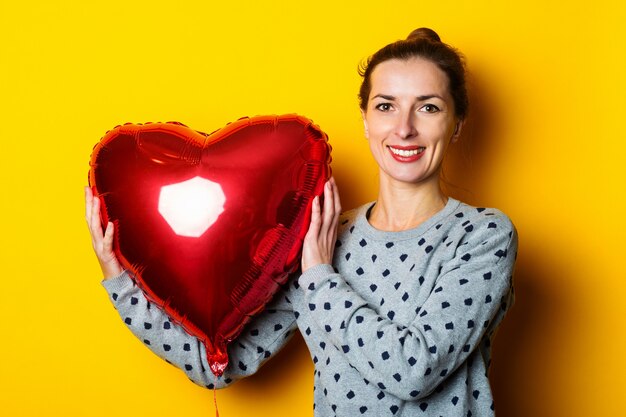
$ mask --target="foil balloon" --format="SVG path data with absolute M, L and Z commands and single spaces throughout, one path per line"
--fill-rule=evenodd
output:
M 302 242 L 308 227 L 313 196 L 322 194 L 324 184 L 330 176 L 330 146 L 324 133 L 308 119 L 294 115 L 243 118 L 211 134 L 195 131 L 179 123 L 126 124 L 109 131 L 94 148 L 90 163 L 89 184 L 102 201 L 102 222 L 114 221 L 116 228 L 114 250 L 124 267 L 133 272 L 140 287 L 152 303 L 163 309 L 188 332 L 203 342 L 212 372 L 220 377 L 228 363 L 227 346 L 239 333 L 252 316 L 260 312 L 299 264 Z

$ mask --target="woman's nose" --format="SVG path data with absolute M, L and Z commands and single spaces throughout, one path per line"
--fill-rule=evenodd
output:
M 416 120 L 412 112 L 404 112 L 401 114 L 399 114 L 395 128 L 397 136 L 403 139 L 409 139 L 413 137 L 417 134 Z

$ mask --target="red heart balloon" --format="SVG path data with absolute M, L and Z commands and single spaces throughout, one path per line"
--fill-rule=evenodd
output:
M 102 202 L 102 222 L 114 221 L 116 228 L 115 251 L 124 267 L 134 272 L 138 284 L 152 303 L 162 308 L 188 332 L 204 342 L 211 370 L 219 377 L 228 363 L 226 345 L 238 335 L 246 322 L 263 308 L 298 265 L 303 238 L 307 231 L 313 197 L 322 193 L 324 184 L 330 176 L 330 146 L 324 133 L 308 119 L 294 115 L 242 118 L 211 134 L 194 131 L 179 123 L 126 124 L 109 131 L 95 147 L 91 157 L 89 183 Z

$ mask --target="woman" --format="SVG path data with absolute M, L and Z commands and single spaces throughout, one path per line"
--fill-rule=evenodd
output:
M 127 272 L 123 272 L 111 250 L 113 231 L 111 223 L 103 236 L 99 221 L 99 202 L 87 191 L 87 216 L 96 252 L 105 276 L 104 285 L 127 326 L 153 351 L 186 372 L 191 380 L 208 388 L 221 387 L 256 371 L 263 362 L 282 347 L 297 326 L 305 339 L 315 365 L 315 415 L 320 416 L 372 415 L 487 416 L 495 413 L 488 377 L 491 338 L 512 301 L 512 276 L 517 246 L 517 234 L 510 220 L 498 210 L 471 207 L 445 195 L 440 188 L 441 164 L 448 145 L 458 139 L 468 108 L 462 59 L 455 50 L 442 43 L 435 32 L 421 27 L 405 40 L 388 45 L 373 55 L 363 70 L 360 101 L 366 136 L 380 172 L 378 199 L 339 217 L 340 207 L 338 191 L 332 178 L 325 187 L 323 208 L 315 198 L 310 228 L 303 244 L 302 275 L 293 278 L 290 284 L 261 315 L 255 318 L 229 348 L 231 363 L 224 376 L 217 380 L 208 369 L 204 347 L 175 324 L 159 309 L 151 308 Z

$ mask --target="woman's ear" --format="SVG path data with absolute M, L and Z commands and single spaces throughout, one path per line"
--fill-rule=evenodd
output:
M 456 122 L 455 129 L 451 138 L 451 143 L 455 143 L 459 138 L 465 121 L 463 118 L 463 120 L 459 120 Z
M 367 124 L 365 111 L 361 109 L 361 114 L 364 126 L 364 134 L 367 139 L 369 139 L 368 124 Z

